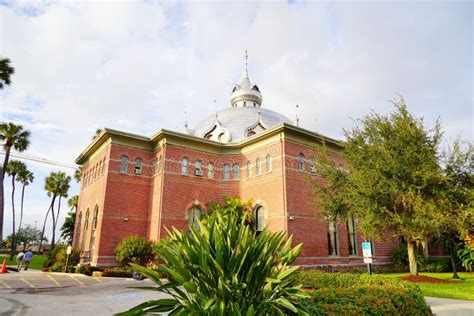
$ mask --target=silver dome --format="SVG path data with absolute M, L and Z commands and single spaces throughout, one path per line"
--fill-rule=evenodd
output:
M 291 120 L 284 116 L 276 112 L 264 108 L 256 107 L 232 107 L 220 111 L 213 115 L 207 117 L 197 124 L 193 131 L 194 136 L 206 138 L 226 143 L 231 142 L 237 142 L 245 138 L 258 133 L 271 127 L 283 122 L 293 124 Z

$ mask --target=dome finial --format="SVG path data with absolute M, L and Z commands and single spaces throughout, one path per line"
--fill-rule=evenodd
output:
M 245 70 L 244 77 L 245 79 L 249 79 L 248 70 L 248 52 L 246 48 L 245 50 Z

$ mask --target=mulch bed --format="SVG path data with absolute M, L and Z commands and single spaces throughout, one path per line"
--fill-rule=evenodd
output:
M 422 275 L 416 276 L 409 275 L 407 276 L 399 277 L 399 279 L 415 283 L 442 283 L 444 284 L 455 283 L 454 281 L 444 280 L 427 276 L 420 276 Z

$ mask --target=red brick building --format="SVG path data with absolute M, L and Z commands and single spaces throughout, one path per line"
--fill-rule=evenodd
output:
M 297 263 L 305 265 L 342 265 L 362 263 L 361 243 L 363 239 L 357 231 L 357 221 L 340 224 L 329 223 L 316 218 L 312 195 L 307 182 L 308 175 L 314 179 L 318 179 L 318 163 L 315 158 L 315 153 L 324 140 L 336 162 L 340 160 L 340 143 L 336 140 L 296 126 L 286 117 L 262 107 L 262 96 L 257 86 L 250 83 L 246 69 L 242 83 L 233 87 L 230 107 L 206 118 L 193 129 L 187 129 L 187 134 L 162 129 L 151 137 L 147 137 L 105 128 L 81 154 L 75 161 L 84 167 L 74 235 L 73 245 L 81 250 L 81 262 L 99 266 L 115 265 L 114 250 L 123 237 L 136 234 L 156 241 L 166 236 L 165 227 L 176 227 L 184 230 L 205 211 L 207 202 L 223 202 L 225 197 L 237 196 L 245 200 L 252 199 L 258 229 L 262 229 L 267 224 L 272 231 L 284 231 L 293 236 L 295 244 L 304 243 Z M 394 243 L 374 242 L 375 262 L 387 262 L 389 253 Z

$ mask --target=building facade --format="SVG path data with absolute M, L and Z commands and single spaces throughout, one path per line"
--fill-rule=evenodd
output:
M 357 230 L 357 220 L 350 220 L 346 223 L 329 223 L 317 217 L 308 180 L 324 181 L 318 174 L 318 163 L 316 153 L 324 142 L 329 149 L 331 157 L 338 163 L 343 163 L 340 154 L 341 146 L 338 141 L 294 125 L 291 120 L 262 106 L 262 95 L 257 85 L 251 83 L 246 68 L 241 85 L 235 85 L 232 91 L 230 107 L 205 118 L 193 129 L 186 129 L 186 134 L 163 129 L 151 137 L 142 136 L 105 128 L 79 156 L 75 162 L 83 166 L 83 173 L 73 241 L 73 246 L 81 250 L 81 262 L 103 267 L 116 265 L 114 251 L 119 242 L 126 236 L 137 235 L 156 241 L 167 236 L 165 228 L 175 227 L 184 230 L 204 213 L 208 202 L 223 202 L 225 197 L 239 197 L 245 200 L 252 199 L 257 230 L 267 226 L 273 231 L 283 231 L 293 236 L 295 244 L 304 243 L 297 263 L 303 265 L 359 265 L 363 263 L 361 245 L 364 240 Z M 386 263 L 389 259 L 389 251 L 398 244 L 394 242 L 374 242 L 375 263 Z

